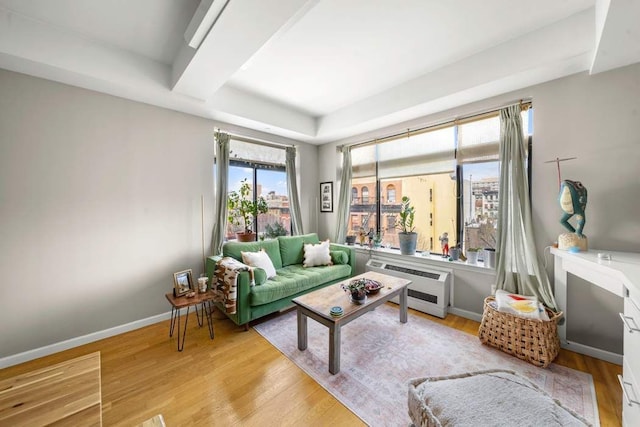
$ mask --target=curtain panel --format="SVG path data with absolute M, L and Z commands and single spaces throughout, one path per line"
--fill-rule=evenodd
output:
M 535 245 L 529 197 L 529 185 L 525 163 L 526 151 L 519 104 L 504 108 L 500 112 L 500 160 L 501 164 L 500 181 L 500 200 L 497 236 L 497 251 L 496 288 L 515 293 L 535 296 L 551 309 L 557 311 L 557 307 L 546 272 L 541 269 Z
M 338 205 L 337 219 L 337 223 L 334 241 L 338 243 L 344 243 L 345 241 L 349 219 L 352 174 L 351 153 L 351 147 L 347 146 L 342 148 L 342 154 L 343 158 L 340 185 L 340 190 L 339 197 L 337 201 Z
M 292 230 L 293 235 L 297 235 L 304 234 L 297 185 L 297 176 L 295 163 L 296 157 L 296 147 L 286 147 L 286 175 L 289 200 L 289 206 L 291 218 Z
M 216 132 L 214 137 L 215 141 L 215 202 L 214 225 L 212 235 L 211 249 L 214 255 L 218 255 L 222 253 L 222 246 L 227 223 L 227 206 L 228 180 L 230 141 L 229 135 L 225 133 Z

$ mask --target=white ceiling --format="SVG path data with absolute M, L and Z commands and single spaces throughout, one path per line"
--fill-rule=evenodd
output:
M 79 0 L 0 0 L 0 67 L 312 143 L 321 144 L 581 71 L 600 72 L 640 61 L 640 1 L 604 0 L 539 0 L 535 2 L 453 0 L 447 1 L 401 0 L 201 0 Z M 189 47 L 182 36 L 199 6 L 201 10 L 226 6 L 197 49 Z

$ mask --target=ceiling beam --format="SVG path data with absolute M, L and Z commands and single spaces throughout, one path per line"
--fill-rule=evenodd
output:
M 640 1 L 634 0 L 597 0 L 596 5 L 596 48 L 594 53 L 590 70 L 591 74 L 595 74 L 635 63 L 640 62 Z
M 237 0 L 228 2 L 196 51 L 185 43 L 174 61 L 172 75 L 172 89 L 176 92 L 203 100 L 209 99 L 241 67 L 269 41 L 288 21 L 300 18 L 300 13 L 304 13 L 317 2 L 309 0 Z M 212 2 L 211 7 L 216 7 L 217 0 Z

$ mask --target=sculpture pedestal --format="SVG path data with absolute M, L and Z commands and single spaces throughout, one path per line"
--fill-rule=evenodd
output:
M 582 253 L 588 251 L 588 240 L 585 234 L 581 237 L 574 233 L 562 233 L 558 238 L 558 249 L 563 250 L 568 250 L 572 247 L 578 247 Z

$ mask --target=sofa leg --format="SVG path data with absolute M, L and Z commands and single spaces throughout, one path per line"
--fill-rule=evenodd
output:
M 244 324 L 244 329 L 245 333 L 247 331 L 249 331 L 249 322 L 248 322 Z

